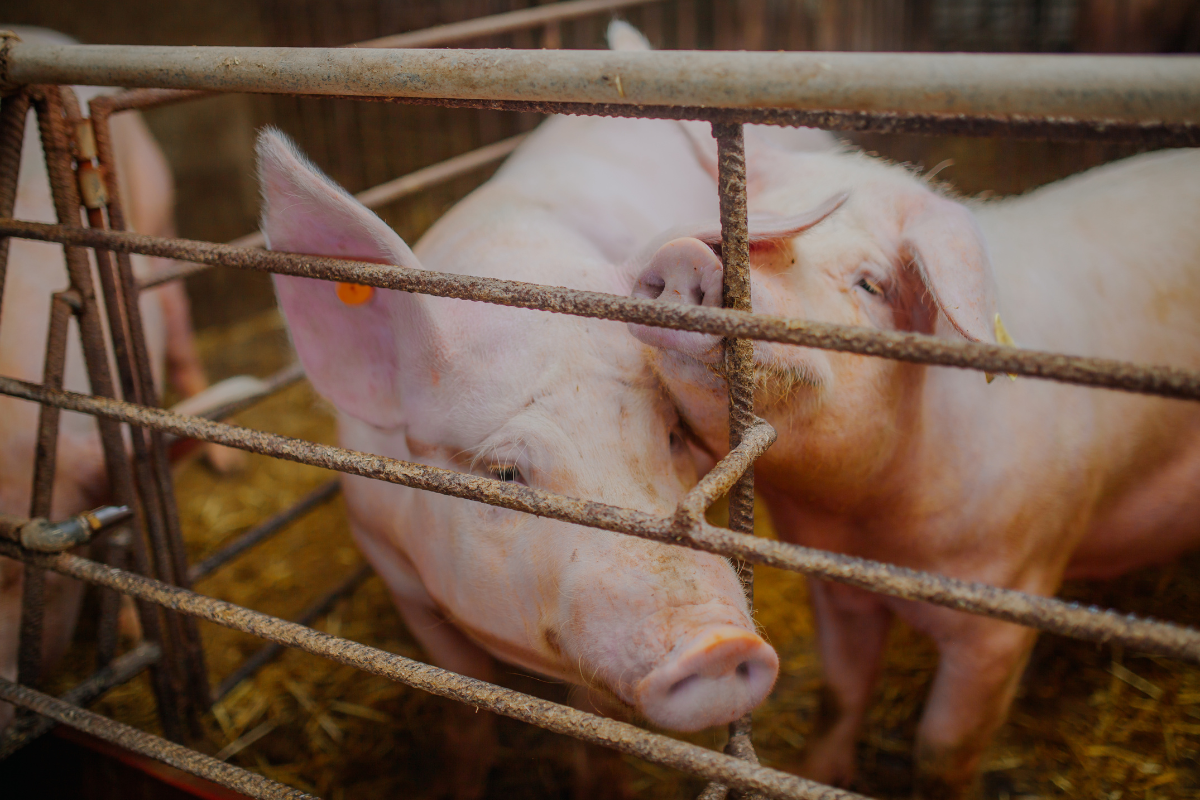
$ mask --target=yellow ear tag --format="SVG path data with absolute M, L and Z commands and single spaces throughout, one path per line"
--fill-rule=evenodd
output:
M 375 291 L 374 287 L 360 284 L 343 282 L 338 282 L 336 286 L 336 292 L 337 296 L 344 304 L 352 306 L 360 305 L 369 301 L 372 297 Z
M 998 312 L 994 320 L 994 332 L 997 343 L 1006 346 L 1016 346 L 1016 344 L 1004 325 Z M 994 378 L 994 375 L 990 373 L 985 373 L 986 381 L 990 384 Z M 1016 375 L 1011 373 L 1007 376 L 1014 381 L 1016 380 Z

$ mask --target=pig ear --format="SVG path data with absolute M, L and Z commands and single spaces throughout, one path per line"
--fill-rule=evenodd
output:
M 799 214 L 788 216 L 781 216 L 750 214 L 747 220 L 748 238 L 751 245 L 773 242 L 791 239 L 808 230 L 829 217 L 843 205 L 849 197 L 849 192 L 840 192 L 831 196 L 815 207 Z M 722 240 L 722 233 L 719 226 L 696 231 L 692 236 L 710 245 L 719 245 Z
M 780 154 L 790 150 L 828 150 L 836 146 L 836 140 L 822 132 L 809 129 L 802 129 L 809 135 L 797 137 L 791 148 L 780 147 L 772 140 L 776 137 L 765 136 L 750 126 L 744 126 L 747 186 L 749 191 L 755 191 L 775 173 L 775 164 Z M 711 123 L 698 121 L 678 121 L 688 139 L 698 163 L 715 181 L 718 177 L 718 151 L 716 141 L 712 134 Z
M 382 289 L 345 295 L 350 303 L 339 298 L 338 284 L 329 281 L 274 275 L 277 296 L 289 326 L 299 358 L 316 391 L 344 412 L 378 427 L 393 428 L 404 423 L 401 393 L 412 393 L 435 349 L 437 337 L 423 297 Z M 261 227 L 270 249 L 374 261 L 414 268 L 421 266 L 412 251 L 384 222 L 318 171 L 282 133 L 268 128 L 258 139 L 259 176 L 263 199 Z
M 957 332 L 969 340 L 977 342 L 995 342 L 994 323 L 997 314 L 996 283 L 982 234 L 969 210 L 960 204 L 923 191 L 917 210 L 903 224 L 901 250 L 911 261 L 938 309 Z

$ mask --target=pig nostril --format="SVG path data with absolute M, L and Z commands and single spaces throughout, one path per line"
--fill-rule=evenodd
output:
M 684 689 L 689 685 L 696 682 L 701 677 L 697 674 L 692 674 L 676 682 L 670 686 L 667 692 L 668 696 L 673 695 Z
M 751 672 L 751 664 L 747 661 L 738 664 L 735 670 L 738 677 L 745 679 L 749 677 Z
M 666 285 L 665 281 L 661 276 L 652 274 L 650 275 L 645 275 L 639 280 L 638 285 L 635 291 L 635 296 L 651 299 L 658 299 L 664 292 Z

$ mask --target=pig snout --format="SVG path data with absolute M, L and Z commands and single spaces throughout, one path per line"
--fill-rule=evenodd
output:
M 633 293 L 635 297 L 660 300 L 679 304 L 722 307 L 723 273 L 721 262 L 710 248 L 699 239 L 686 237 L 673 240 L 659 248 L 641 274 Z M 631 324 L 630 329 L 634 336 L 644 343 L 656 347 L 680 352 L 702 360 L 712 361 L 718 359 L 720 338 L 716 335 Z
M 732 722 L 761 703 L 773 686 L 778 672 L 778 658 L 774 650 L 759 636 L 736 626 L 718 626 L 705 631 L 676 649 L 634 687 L 637 704 L 648 719 L 660 726 L 684 732 L 696 731 L 711 726 Z

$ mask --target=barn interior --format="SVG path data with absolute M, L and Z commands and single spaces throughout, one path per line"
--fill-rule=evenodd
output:
M 1044 634 L 1025 673 L 1013 711 L 987 754 L 979 793 L 988 799 L 1079 797 L 1162 800 L 1197 796 L 1200 781 L 1200 666 Z M 1136 2 L 1085 0 L 670 0 L 629 7 L 620 13 L 663 49 L 1035 52 L 1200 52 L 1200 3 L 1165 0 L 1144 18 L 1133 13 Z M 223 243 L 257 230 L 258 205 L 253 159 L 254 133 L 268 123 L 286 131 L 333 178 L 354 193 L 534 128 L 541 117 L 510 112 L 238 94 L 150 109 L 144 117 L 169 158 L 176 180 L 179 236 Z M 229 689 L 208 716 L 201 750 L 326 798 L 438 797 L 447 789 L 441 750 L 448 701 L 304 653 L 287 649 Z M 89 43 L 333 46 L 526 7 L 522 0 L 212 0 L 169 8 L 148 0 L 7 0 L 4 22 L 54 28 Z M 425 658 L 351 540 L 341 499 L 331 493 L 315 509 L 196 585 L 200 592 L 293 620 L 327 592 L 339 594 L 312 622 L 315 628 L 421 660 Z M 1136 145 L 856 133 L 848 144 L 930 173 L 959 196 L 978 198 L 1011 196 L 1140 150 Z M 782 659 L 779 683 L 754 716 L 756 746 L 763 763 L 793 772 L 816 721 L 820 672 L 803 576 L 759 568 L 756 583 L 757 620 Z M 176 467 L 175 486 L 189 556 L 195 561 L 327 484 L 335 474 L 253 454 L 242 472 L 221 477 L 196 458 Z M 216 267 L 186 279 L 204 363 L 212 380 L 243 374 L 268 377 L 296 361 L 266 274 Z M 859 752 L 861 775 L 854 789 L 873 798 L 901 798 L 911 793 L 911 752 L 916 722 L 937 660 L 931 645 L 909 629 L 894 630 Z M 0 786 L 38 785 L 47 797 L 125 797 L 141 771 L 79 736 L 48 736 L 0 764 Z M 1068 583 L 1063 598 L 1193 626 L 1200 625 L 1200 553 L 1108 582 Z M 501 760 L 488 781 L 486 797 L 568 797 L 577 746 L 569 739 L 510 720 L 500 719 Z M 334 414 L 302 381 L 229 420 L 239 425 L 336 445 Z M 490 176 L 494 163 L 390 204 L 379 213 L 412 243 L 445 211 Z M 601 48 L 609 15 L 595 15 L 552 26 L 464 41 L 461 46 Z M 212 686 L 222 686 L 264 644 L 258 639 L 213 625 L 200 624 Z M 696 797 L 702 781 L 624 756 L 616 769 L 632 797 Z M 145 676 L 112 690 L 93 708 L 144 730 L 158 731 L 153 694 Z M 95 646 L 94 615 L 85 611 L 76 643 L 46 689 L 56 694 L 89 673 Z M 227 796 L 164 772 L 145 781 L 145 797 Z M 501 671 L 504 685 L 561 702 L 566 687 L 512 669 Z M 719 749 L 725 732 L 708 730 L 689 739 Z M 760 536 L 773 536 L 765 508 L 756 512 Z M 1116 26 L 1096 21 L 1104 14 L 1128 14 Z M 66 756 L 77 769 L 53 768 Z

